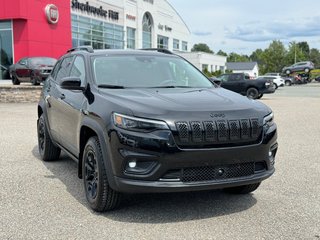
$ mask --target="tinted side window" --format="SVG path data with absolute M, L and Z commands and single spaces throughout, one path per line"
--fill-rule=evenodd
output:
M 82 86 L 85 85 L 85 79 L 86 75 L 85 68 L 85 63 L 83 58 L 79 56 L 77 56 L 71 69 L 71 71 L 70 76 L 79 77 L 81 80 Z
M 58 69 L 56 78 L 55 79 L 59 84 L 61 80 L 61 79 L 65 77 L 69 76 L 71 65 L 72 62 L 74 58 L 74 56 L 70 57 L 68 57 L 63 59 Z
M 241 81 L 242 77 L 241 74 L 232 74 L 231 76 L 230 74 L 228 81 Z
M 52 78 L 55 79 L 56 76 L 59 68 L 60 66 L 61 61 L 59 60 L 55 65 L 51 73 Z

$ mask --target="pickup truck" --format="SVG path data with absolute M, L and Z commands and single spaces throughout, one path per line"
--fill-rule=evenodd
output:
M 216 79 L 211 78 L 211 81 L 217 83 L 222 87 L 229 90 L 233 91 L 252 99 L 259 99 L 264 95 L 262 94 L 273 93 L 275 92 L 275 87 L 272 80 L 270 80 L 263 78 L 259 78 L 252 80 L 251 81 L 249 75 L 243 73 L 232 73 L 230 74 L 225 74 L 221 75 Z

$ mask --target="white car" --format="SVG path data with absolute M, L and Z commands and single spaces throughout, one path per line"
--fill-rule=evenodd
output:
M 279 87 L 283 87 L 285 85 L 285 81 L 281 76 L 277 75 L 265 75 L 261 76 L 258 77 L 260 77 L 271 80 L 273 80 L 273 84 L 274 83 L 276 90 Z

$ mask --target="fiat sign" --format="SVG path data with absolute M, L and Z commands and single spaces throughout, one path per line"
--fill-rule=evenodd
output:
M 45 8 L 45 12 L 47 20 L 50 24 L 55 24 L 57 23 L 59 19 L 59 15 L 58 8 L 53 4 L 48 4 Z

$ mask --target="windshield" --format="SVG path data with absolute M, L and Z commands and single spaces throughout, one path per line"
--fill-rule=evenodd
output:
M 42 57 L 39 57 L 35 58 L 30 58 L 30 63 L 33 65 L 49 65 L 53 66 L 56 62 L 57 60 L 53 58 Z
M 193 66 L 184 60 L 178 57 L 162 56 L 138 55 L 125 55 L 121 56 L 117 55 L 118 56 L 98 56 L 93 58 L 92 61 L 96 84 L 102 87 L 115 87 L 117 86 L 133 88 L 181 87 L 200 88 L 210 88 L 214 85 Z

